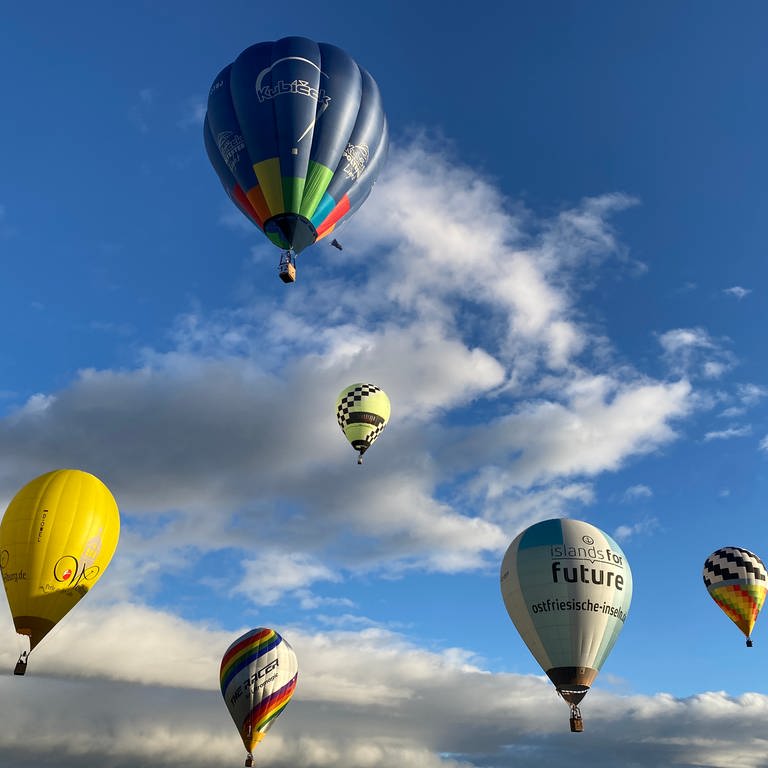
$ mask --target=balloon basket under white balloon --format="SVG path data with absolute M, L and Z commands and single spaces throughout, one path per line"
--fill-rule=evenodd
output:
M 571 705 L 570 728 L 571 732 L 583 732 L 583 722 L 581 714 L 579 708 L 575 705 Z

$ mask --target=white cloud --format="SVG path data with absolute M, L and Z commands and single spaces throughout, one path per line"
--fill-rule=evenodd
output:
M 755 405 L 761 400 L 768 396 L 768 387 L 751 383 L 737 385 L 737 395 L 742 404 L 747 407 Z
M 760 441 L 759 446 L 759 448 L 764 451 L 768 452 L 768 435 L 767 435 Z
M 305 554 L 276 551 L 261 552 L 256 558 L 245 560 L 243 564 L 245 573 L 242 580 L 235 588 L 235 593 L 243 595 L 250 601 L 257 605 L 274 605 L 287 592 L 295 592 L 317 581 L 338 581 L 338 576 L 316 559 Z
M 0 489 L 10 494 L 25 480 L 54 466 L 77 466 L 96 473 L 114 490 L 127 523 L 112 589 L 119 596 L 132 578 L 150 587 L 158 581 L 157 558 L 179 572 L 207 553 L 225 552 L 232 567 L 223 579 L 229 591 L 250 583 L 258 562 L 242 555 L 251 541 L 277 541 L 292 567 L 275 574 L 274 591 L 316 601 L 312 585 L 366 573 L 397 574 L 413 568 L 451 573 L 486 567 L 508 543 L 508 529 L 544 514 L 563 514 L 592 502 L 593 490 L 585 479 L 622 467 L 630 458 L 652 452 L 676 438 L 674 424 L 692 409 L 692 389 L 688 381 L 656 381 L 626 367 L 613 367 L 606 337 L 585 324 L 577 307 L 578 292 L 598 262 L 625 258 L 608 220 L 633 202 L 623 195 L 587 199 L 547 221 L 510 206 L 490 183 L 418 145 L 394 150 L 387 173 L 345 231 L 345 251 L 317 246 L 318 258 L 300 263 L 300 280 L 292 287 L 206 315 L 197 310 L 180 317 L 168 337 L 169 350 L 145 349 L 132 369 L 86 370 L 62 390 L 37 396 L 0 423 Z M 392 422 L 359 469 L 335 422 L 333 406 L 338 391 L 356 379 L 373 381 L 386 389 L 393 403 Z M 150 91 L 140 98 L 148 107 L 154 101 Z M 268 545 L 259 557 L 277 557 Z
M 626 501 L 631 501 L 644 498 L 650 498 L 653 496 L 653 492 L 651 488 L 643 484 L 637 484 L 626 489 L 623 495 L 623 499 Z
M 705 330 L 700 328 L 679 328 L 664 333 L 660 335 L 659 340 L 665 352 L 672 354 L 687 350 L 694 348 L 712 349 L 714 344 Z
M 648 535 L 659 529 L 659 521 L 655 518 L 648 518 L 631 525 L 621 525 L 616 528 L 613 534 L 617 541 L 621 542 L 625 542 L 638 535 Z
M 706 441 L 731 439 L 734 438 L 747 436 L 751 434 L 751 426 L 746 425 L 739 427 L 730 427 L 724 430 L 720 430 L 710 431 L 705 434 L 704 439 Z
M 718 415 L 719 418 L 734 418 L 742 416 L 746 413 L 746 408 L 742 406 L 732 406 L 725 409 L 720 413 Z
M 202 128 L 207 110 L 207 106 L 204 100 L 199 98 L 189 98 L 185 104 L 185 112 L 178 122 L 179 127 L 185 129 L 197 126 Z M 241 218 L 245 218 L 241 213 Z
M 574 739 L 567 726 L 568 711 L 543 675 L 491 673 L 472 653 L 460 648 L 429 652 L 390 632 L 376 628 L 311 634 L 294 626 L 280 629 L 295 649 L 301 665 L 296 695 L 257 750 L 255 759 L 276 768 L 360 768 L 434 768 L 487 765 L 511 768 L 518 765 L 543 766 L 572 760 Z M 79 607 L 56 637 L 49 637 L 32 656 L 27 677 L 0 676 L 0 757 L 15 768 L 76 768 L 87 761 L 122 768 L 139 763 L 146 768 L 180 764 L 224 768 L 243 759 L 243 747 L 218 691 L 218 665 L 223 650 L 247 627 L 226 631 L 184 622 L 149 609 L 118 605 L 95 611 Z M 646 768 L 662 765 L 764 767 L 764 740 L 754 738 L 768 714 L 768 697 L 753 692 L 734 697 L 722 692 L 706 692 L 682 699 L 662 693 L 653 696 L 611 694 L 598 682 L 582 704 L 586 731 L 579 745 L 580 761 L 603 768 L 614 767 L 619 753 L 623 764 Z M 510 655 L 520 654 L 522 667 L 536 668 L 510 625 Z M 9 651 L 0 651 L 0 663 L 10 666 L 15 659 Z
M 729 369 L 731 367 L 720 361 L 706 361 L 703 365 L 703 375 L 707 378 L 713 379 L 722 377 Z
M 669 422 L 687 415 L 691 407 L 690 399 L 691 387 L 684 381 L 671 384 L 643 383 L 624 384 L 607 377 L 585 378 L 577 381 L 563 393 L 564 402 L 542 401 L 526 404 L 471 437 L 465 450 L 488 461 L 502 461 L 510 468 L 502 472 L 513 478 L 515 483 L 524 487 L 551 479 L 582 474 L 589 475 L 616 469 L 631 456 L 647 453 L 674 439 L 675 433 Z
M 702 327 L 674 329 L 661 334 L 658 338 L 663 350 L 664 356 L 672 371 L 678 375 L 692 376 L 697 373 L 709 379 L 719 378 L 734 366 L 734 356 L 706 332 Z
M 739 300 L 743 299 L 746 296 L 752 292 L 752 290 L 744 288 L 740 286 L 735 286 L 723 289 L 723 293 L 727 295 L 732 296 Z

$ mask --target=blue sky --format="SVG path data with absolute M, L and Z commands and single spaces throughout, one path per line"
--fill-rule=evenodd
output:
M 0 112 L 0 323 L 0 496 L 4 505 L 27 480 L 57 466 L 77 466 L 99 475 L 115 493 L 124 523 L 118 553 L 98 587 L 35 652 L 27 679 L 0 676 L 0 762 L 19 766 L 80 766 L 85 755 L 105 766 L 237 765 L 243 750 L 216 688 L 220 655 L 239 633 L 260 624 L 277 628 L 295 645 L 301 669 L 296 697 L 256 754 L 266 765 L 452 768 L 550 765 L 558 760 L 643 766 L 765 766 L 764 633 L 758 622 L 752 651 L 704 591 L 700 569 L 711 550 L 734 544 L 768 557 L 768 369 L 765 352 L 768 220 L 764 33 L 768 12 L 762 4 L 477 3 L 454 13 L 436 1 L 359 7 L 335 2 L 270 9 L 237 0 L 231 3 L 41 4 L 3 8 L 0 41 L 4 107 Z M 275 276 L 278 253 L 229 203 L 205 157 L 201 135 L 207 90 L 215 74 L 249 44 L 295 34 L 340 45 L 373 74 L 381 88 L 392 137 L 389 161 L 368 201 L 339 233 L 343 254 L 321 242 L 300 256 L 297 284 L 285 287 Z M 634 598 L 627 625 L 583 706 L 585 734 L 567 733 L 566 711 L 506 617 L 498 587 L 498 566 L 508 543 L 528 524 L 550 516 L 574 516 L 618 537 L 634 571 Z M 394 415 L 361 467 L 334 422 L 337 391 L 356 380 L 373 380 L 390 394 Z M 1 609 L 0 667 L 10 672 L 17 653 L 10 615 Z

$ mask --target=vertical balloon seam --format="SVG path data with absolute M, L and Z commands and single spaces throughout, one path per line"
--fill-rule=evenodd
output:
M 53 526 L 46 536 L 38 573 L 38 583 L 43 583 L 44 578 L 50 577 L 42 573 L 44 564 L 50 563 L 51 550 L 55 543 L 53 538 L 57 538 L 63 534 L 60 530 L 61 522 L 69 522 L 67 534 L 61 538 L 67 543 L 74 527 L 73 515 L 68 520 L 59 522 L 56 526 L 62 499 L 67 491 L 67 484 L 71 476 L 66 474 L 61 470 L 54 470 L 40 495 L 37 506 L 42 506 L 44 498 L 50 489 L 54 496 L 47 506 L 56 510 L 56 517 L 53 521 Z M 64 603 L 63 597 L 56 590 L 51 597 L 58 607 L 57 613 L 61 612 L 61 607 Z M 35 646 L 49 633 L 54 629 L 56 622 L 36 639 Z
M 301 214 L 314 221 L 317 209 L 339 172 L 339 158 L 343 158 L 359 122 L 363 91 L 363 78 L 360 66 L 343 50 L 327 43 L 320 43 L 321 67 L 328 77 L 328 93 L 333 93 L 334 104 L 330 105 L 325 123 L 320 120 L 325 110 L 318 101 L 316 128 L 313 135 L 310 162 Z

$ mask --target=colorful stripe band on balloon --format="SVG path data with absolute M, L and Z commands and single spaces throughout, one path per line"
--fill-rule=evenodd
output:
M 263 732 L 282 711 L 288 703 L 297 685 L 297 674 L 284 686 L 260 702 L 251 712 L 243 725 L 244 733 L 250 726 L 251 732 Z
M 256 659 L 274 648 L 282 642 L 282 638 L 272 629 L 260 629 L 248 634 L 239 642 L 228 650 L 222 660 L 220 672 L 220 683 L 222 692 L 225 692 L 229 684 L 237 673 Z

